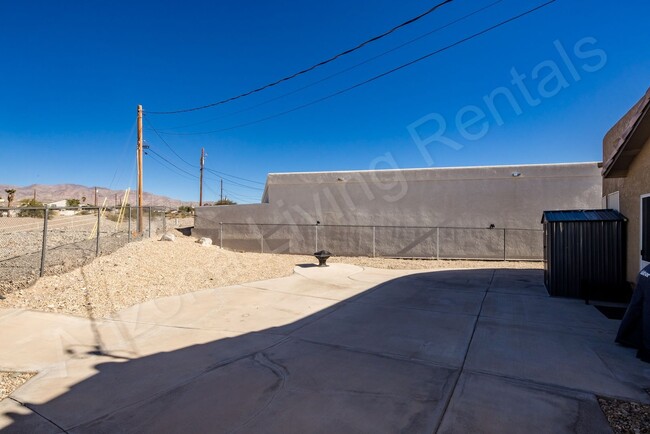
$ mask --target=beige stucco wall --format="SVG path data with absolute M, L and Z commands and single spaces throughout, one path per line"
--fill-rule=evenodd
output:
M 603 178 L 603 196 L 618 191 L 619 193 L 620 212 L 628 218 L 627 243 L 627 281 L 634 282 L 640 269 L 640 195 L 650 194 L 650 138 L 639 153 L 634 159 L 625 178 Z

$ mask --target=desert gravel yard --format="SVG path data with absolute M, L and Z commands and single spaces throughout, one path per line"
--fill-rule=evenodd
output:
M 0 302 L 0 308 L 23 308 L 42 311 L 65 313 L 85 317 L 102 318 L 126 307 L 164 296 L 176 295 L 199 290 L 287 276 L 291 274 L 296 264 L 316 263 L 315 257 L 310 256 L 232 252 L 213 246 L 201 247 L 193 237 L 183 236 L 179 231 L 174 231 L 176 238 L 174 242 L 149 239 L 129 244 L 110 255 L 100 257 L 84 267 L 63 274 L 43 277 L 30 287 L 9 292 Z M 541 262 L 462 261 L 440 260 L 413 260 L 359 257 L 331 257 L 330 263 L 343 262 L 360 266 L 393 269 L 486 268 L 542 268 Z

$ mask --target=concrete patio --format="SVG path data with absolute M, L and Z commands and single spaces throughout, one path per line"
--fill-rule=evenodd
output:
M 600 395 L 650 403 L 650 365 L 636 360 L 635 351 L 613 344 L 619 321 L 610 320 L 582 301 L 550 298 L 543 287 L 541 270 L 446 270 L 422 273 L 371 269 L 336 264 L 326 268 L 299 266 L 291 277 L 210 290 L 156 300 L 124 310 L 110 320 L 92 321 L 63 315 L 17 310 L 0 310 L 0 369 L 40 372 L 0 404 L 0 429 L 4 432 L 320 432 L 483 432 L 590 433 L 611 432 L 595 398 Z

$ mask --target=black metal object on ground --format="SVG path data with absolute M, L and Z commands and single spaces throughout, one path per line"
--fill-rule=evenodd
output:
M 638 349 L 637 357 L 646 362 L 650 362 L 650 265 L 647 266 L 639 273 L 636 287 L 634 291 L 632 299 L 619 328 L 616 341 L 622 345 Z
M 628 301 L 630 296 L 629 287 L 625 279 L 625 253 L 626 249 L 625 230 L 626 217 L 614 210 L 573 210 L 569 211 L 544 211 L 542 219 L 544 230 L 544 245 L 545 285 L 550 295 L 580 298 L 587 300 Z
M 327 266 L 326 263 L 327 259 L 328 259 L 332 256 L 331 252 L 324 250 L 322 250 L 315 253 L 314 252 L 314 256 L 318 259 L 319 263 L 318 266 L 322 267 L 323 266 Z

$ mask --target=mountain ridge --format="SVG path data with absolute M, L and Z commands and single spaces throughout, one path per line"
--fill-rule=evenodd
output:
M 16 189 L 13 205 L 17 205 L 22 199 L 31 199 L 35 195 L 38 202 L 49 203 L 69 199 L 77 199 L 90 205 L 95 205 L 95 188 L 97 188 L 97 206 L 102 205 L 106 198 L 106 205 L 110 206 L 119 205 L 124 197 L 125 191 L 119 190 L 115 190 L 104 187 L 90 187 L 78 184 L 33 184 L 26 186 L 18 186 L 6 184 L 0 184 L 0 196 L 5 200 L 3 206 L 7 205 L 7 198 L 6 189 Z M 144 191 L 143 194 L 143 206 L 165 206 L 174 208 L 184 205 L 193 205 L 194 202 L 171 198 L 167 196 L 159 195 Z M 135 191 L 131 191 L 127 200 L 128 203 L 135 205 L 137 201 L 137 195 Z M 81 200 L 84 196 L 86 198 L 85 202 Z

